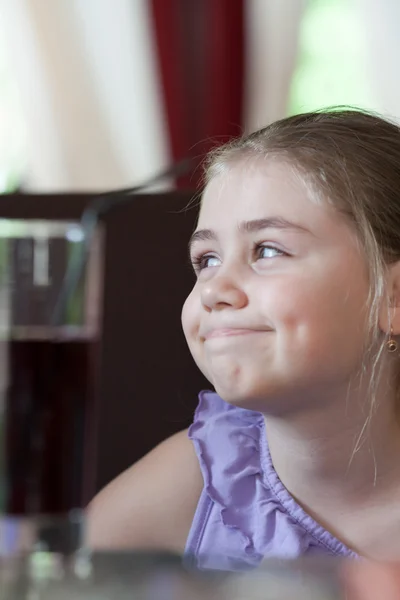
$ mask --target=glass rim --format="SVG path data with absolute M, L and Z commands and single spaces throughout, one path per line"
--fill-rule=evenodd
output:
M 72 242 L 82 242 L 85 236 L 85 232 L 79 220 L 75 221 L 71 220 L 66 221 L 54 219 L 50 220 L 40 219 L 20 219 L 22 218 L 11 219 L 0 217 L 0 239 L 25 238 L 37 238 L 45 239 L 55 237 L 63 237 Z

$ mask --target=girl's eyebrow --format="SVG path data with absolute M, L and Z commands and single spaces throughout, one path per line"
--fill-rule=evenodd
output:
M 265 218 L 241 222 L 238 227 L 240 231 L 243 231 L 248 233 L 252 233 L 260 231 L 264 229 L 271 229 L 290 230 L 303 233 L 311 233 L 308 229 L 296 223 L 290 221 L 282 217 L 268 217 L 270 218 Z M 198 241 L 215 241 L 217 238 L 215 231 L 211 229 L 201 229 L 194 232 L 189 241 L 189 251 L 194 243 Z

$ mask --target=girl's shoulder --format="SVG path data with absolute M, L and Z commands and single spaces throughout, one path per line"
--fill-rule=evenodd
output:
M 168 438 L 135 464 L 115 479 L 97 495 L 88 507 L 87 544 L 94 549 L 139 549 L 162 550 L 182 553 L 203 485 L 199 464 L 193 446 L 184 430 Z

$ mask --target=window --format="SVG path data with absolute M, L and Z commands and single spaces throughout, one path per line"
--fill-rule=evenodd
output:
M 292 82 L 288 113 L 292 114 L 334 105 L 350 105 L 365 108 L 374 108 L 374 98 L 368 82 L 366 45 L 363 26 L 356 0 L 309 0 L 300 28 L 298 62 Z

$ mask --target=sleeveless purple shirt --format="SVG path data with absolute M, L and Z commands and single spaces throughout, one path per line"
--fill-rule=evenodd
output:
M 189 430 L 189 437 L 193 442 L 199 461 L 204 481 L 204 486 L 187 541 L 186 555 L 198 568 L 207 569 L 240 570 L 255 567 L 265 558 L 296 558 L 302 555 L 317 553 L 338 556 L 356 557 L 357 555 L 329 533 L 304 511 L 291 496 L 280 480 L 272 464 L 266 436 L 264 418 L 260 413 L 235 407 L 224 402 L 216 393 L 207 391 L 200 394 L 194 421 Z

